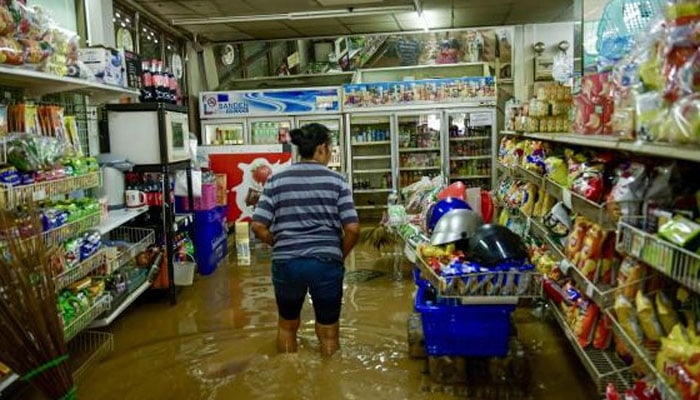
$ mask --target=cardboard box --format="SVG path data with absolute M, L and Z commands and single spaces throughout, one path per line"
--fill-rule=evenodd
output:
M 237 258 L 237 264 L 240 266 L 250 266 L 251 264 L 250 228 L 248 222 L 235 222 L 235 238 Z
M 90 79 L 98 82 L 122 87 L 126 87 L 125 61 L 123 52 L 115 49 L 99 46 L 94 47 L 79 49 L 79 59 L 89 70 L 88 74 Z

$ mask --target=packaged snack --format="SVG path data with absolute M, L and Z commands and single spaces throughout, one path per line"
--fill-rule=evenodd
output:
M 599 307 L 593 302 L 584 300 L 577 303 L 578 313 L 576 322 L 574 326 L 574 332 L 578 339 L 580 345 L 585 348 L 592 342 L 595 331 L 595 325 L 599 315 Z
M 667 334 L 671 332 L 671 330 L 674 326 L 678 324 L 678 316 L 674 307 L 672 303 L 668 297 L 662 292 L 657 292 L 655 299 L 656 307 L 658 315 L 659 320 L 664 330 Z
M 591 223 L 586 218 L 582 217 L 577 217 L 574 223 L 573 229 L 569 235 L 566 242 L 565 253 L 567 257 L 571 260 L 578 254 L 583 244 L 583 240 L 585 236 L 586 230 L 590 227 Z
M 622 262 L 618 272 L 617 281 L 620 292 L 623 295 L 628 299 L 634 299 L 637 291 L 641 289 L 643 283 L 642 281 L 646 276 L 646 266 L 638 262 L 630 257 L 626 257 Z
M 561 202 L 557 202 L 545 216 L 543 220 L 544 225 L 555 235 L 560 237 L 564 237 L 568 235 L 572 228 L 572 220 L 570 216 L 570 210 Z
M 642 343 L 644 337 L 643 332 L 639 323 L 638 317 L 633 305 L 624 295 L 617 295 L 614 305 L 614 310 L 619 323 L 630 338 L 630 339 L 636 343 Z
M 545 159 L 546 173 L 547 177 L 556 183 L 563 186 L 567 186 L 568 181 L 567 174 L 567 168 L 566 164 L 562 158 L 558 157 L 549 157 Z
M 580 172 L 577 176 L 571 183 L 571 189 L 587 199 L 594 202 L 600 202 L 604 193 L 604 186 L 603 167 L 599 164 L 593 164 L 583 163 Z
M 597 273 L 598 262 L 601 258 L 603 243 L 606 236 L 604 232 L 600 226 L 593 223 L 587 231 L 583 241 L 583 244 L 577 257 L 577 265 L 582 274 L 590 281 L 594 281 Z
M 680 214 L 675 216 L 669 221 L 661 226 L 659 229 L 658 235 L 668 241 L 676 245 L 687 249 L 691 251 L 696 251 L 700 246 L 700 224 L 686 218 Z
M 594 336 L 593 343 L 594 348 L 601 350 L 605 350 L 610 347 L 612 340 L 613 333 L 612 328 L 612 322 L 607 314 L 602 314 L 597 323 Z
M 606 207 L 608 213 L 613 219 L 617 219 L 625 215 L 637 215 L 646 187 L 646 170 L 644 165 L 639 163 L 626 161 L 619 164 L 615 171 L 614 183 L 606 199 L 607 203 Z
M 24 53 L 21 44 L 16 40 L 12 38 L 8 37 L 0 36 L 0 64 L 15 65 L 22 65 L 24 62 Z
M 63 247 L 67 266 L 68 266 L 68 269 L 74 268 L 81 260 L 81 253 L 82 239 L 76 238 L 69 240 L 65 242 Z
M 636 295 L 635 303 L 640 324 L 646 338 L 652 341 L 659 341 L 664 334 L 652 301 L 639 290 Z

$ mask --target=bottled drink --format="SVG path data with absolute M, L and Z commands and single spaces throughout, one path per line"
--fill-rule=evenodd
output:
M 150 63 L 147 61 L 142 61 L 142 77 L 141 75 L 142 82 L 142 86 L 140 90 L 140 98 L 139 96 L 141 102 L 149 102 L 153 100 L 153 77 L 151 71 Z
M 168 99 L 169 103 L 173 104 L 177 104 L 177 87 L 178 83 L 173 73 L 168 69 L 167 75 L 168 77 Z
M 152 62 L 152 71 L 154 79 L 155 93 L 155 101 L 160 102 L 164 101 L 164 89 L 165 80 L 163 74 L 162 68 L 162 64 L 159 60 L 153 59 Z

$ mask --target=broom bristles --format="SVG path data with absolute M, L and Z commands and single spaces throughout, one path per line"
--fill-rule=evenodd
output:
M 25 239 L 20 238 L 18 224 L 13 213 L 6 211 L 0 211 L 0 228 L 6 248 L 0 248 L 4 252 L 0 256 L 0 360 L 21 377 L 33 376 L 28 381 L 50 399 L 56 399 L 74 396 L 70 364 L 66 361 L 68 352 L 63 333 L 63 329 L 59 321 L 53 277 L 48 260 L 51 249 L 46 248 L 40 228 L 41 222 L 36 213 L 32 213 L 33 233 L 31 238 Z

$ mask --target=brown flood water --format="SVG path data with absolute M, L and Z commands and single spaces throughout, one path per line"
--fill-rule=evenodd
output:
M 297 354 L 276 355 L 275 348 L 276 311 L 269 271 L 269 260 L 262 257 L 249 267 L 236 266 L 234 257 L 228 264 L 221 264 L 213 275 L 199 278 L 192 287 L 183 290 L 175 307 L 163 302 L 142 302 L 129 309 L 110 329 L 114 336 L 115 350 L 85 377 L 79 388 L 79 399 L 87 400 L 237 399 L 401 399 L 510 398 L 586 400 L 597 398 L 593 385 L 554 322 L 541 321 L 531 316 L 530 309 L 516 311 L 518 335 L 525 348 L 532 377 L 528 395 L 487 397 L 474 394 L 467 395 L 464 387 L 436 384 L 424 373 L 426 361 L 409 358 L 407 352 L 407 319 L 411 312 L 415 287 L 406 264 L 397 272 L 393 270 L 393 260 L 370 250 L 360 250 L 347 264 L 347 270 L 370 270 L 375 277 L 350 272 L 345 285 L 344 306 L 341 318 L 341 352 L 330 359 L 322 359 L 317 350 L 310 304 L 306 303 L 302 316 L 306 321 L 300 332 L 300 350 Z

